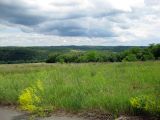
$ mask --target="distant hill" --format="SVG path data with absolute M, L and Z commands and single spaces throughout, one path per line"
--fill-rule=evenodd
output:
M 132 48 L 136 46 L 53 46 L 47 47 L 43 46 L 41 47 L 0 47 L 0 63 L 20 63 L 37 62 L 42 62 L 46 60 L 50 54 L 59 53 L 69 52 L 73 50 L 84 51 L 92 51 L 90 50 L 103 51 L 119 52 Z M 145 46 L 139 46 L 143 48 Z

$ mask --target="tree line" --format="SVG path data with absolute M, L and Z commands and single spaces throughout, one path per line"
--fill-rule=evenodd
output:
M 32 63 L 45 61 L 47 57 L 47 55 L 40 51 L 36 51 L 31 49 L 26 48 L 22 48 L 16 47 L 15 48 L 11 47 L 7 47 L 5 48 L 0 48 L 0 63 L 3 64 L 21 63 Z
M 7 64 L 18 63 L 33 63 L 38 62 L 57 63 L 57 62 L 64 63 L 73 63 L 94 62 L 112 62 L 133 61 L 141 61 L 152 60 L 156 60 L 160 59 L 160 44 L 153 44 L 147 47 L 141 46 L 137 47 L 131 46 L 84 46 L 60 46 L 40 47 L 0 47 L 0 64 L 7 63 Z
M 45 61 L 48 63 L 58 63 L 56 62 L 65 63 L 79 63 L 96 62 L 118 62 L 129 61 L 127 62 L 134 61 L 140 61 L 155 60 L 159 60 L 160 58 L 160 44 L 152 44 L 148 47 L 143 48 L 141 47 L 137 47 L 131 48 L 127 50 L 125 50 L 121 52 L 103 51 L 94 50 L 84 51 L 80 51 L 76 50 L 65 53 L 55 53 L 49 56 L 47 60 Z
M 108 51 L 119 52 L 130 48 L 134 46 L 42 46 L 38 47 L 34 46 L 36 47 L 0 47 L 0 64 L 5 64 L 22 63 L 30 63 L 41 62 L 45 62 L 51 54 L 59 53 L 60 54 L 69 53 L 69 52 L 74 50 L 77 51 L 90 51 L 94 50 L 99 51 Z

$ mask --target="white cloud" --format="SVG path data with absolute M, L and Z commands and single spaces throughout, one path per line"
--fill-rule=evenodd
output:
M 140 45 L 146 45 L 153 42 L 160 43 L 160 33 L 159 35 L 160 27 L 160 1 L 158 0 L 93 0 L 44 0 L 0 0 L 0 11 L 4 11 L 0 15 L 0 45 L 40 45 L 92 45 Z

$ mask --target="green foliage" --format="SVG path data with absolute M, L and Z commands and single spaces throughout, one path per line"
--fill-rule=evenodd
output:
M 160 59 L 160 44 L 151 44 L 149 47 L 149 49 L 156 59 Z
M 40 98 L 40 102 L 27 102 L 25 103 L 44 108 L 42 110 L 42 111 L 49 106 L 53 109 L 60 109 L 70 111 L 75 111 L 93 109 L 98 109 L 107 111 L 115 114 L 122 113 L 128 113 L 132 114 L 132 109 L 130 109 L 129 99 L 140 95 L 157 97 L 159 95 L 160 73 L 160 61 L 146 61 L 148 62 L 112 63 L 96 63 L 62 64 L 57 63 L 55 64 L 47 64 L 43 63 L 39 64 L 22 64 L 4 65 L 0 65 L 0 104 L 19 104 L 19 97 L 23 94 L 23 90 L 25 94 L 28 87 L 30 92 L 29 96 L 36 96 Z M 37 79 L 41 81 L 44 90 L 40 90 L 36 81 Z M 36 101 L 34 97 L 30 97 L 24 100 L 31 100 L 29 98 L 34 101 Z
M 23 110 L 26 110 L 32 112 L 37 112 L 41 110 L 42 110 L 41 104 L 42 102 L 43 97 L 40 95 L 44 94 L 41 92 L 44 92 L 44 89 L 42 84 L 40 80 L 38 80 L 35 85 L 33 83 L 32 87 L 27 87 L 29 88 L 24 89 L 19 97 L 20 108 Z M 40 93 L 42 94 L 39 94 Z
M 114 47 L 110 46 L 54 46 L 50 47 L 0 47 L 0 64 L 4 64 L 5 63 L 9 64 L 16 63 L 30 63 L 43 62 L 47 61 L 45 62 L 51 63 L 63 61 L 61 58 L 60 61 L 57 61 L 54 59 L 57 54 L 61 54 L 62 55 L 66 53 L 69 53 L 66 57 L 73 52 L 69 52 L 71 51 L 110 51 L 117 52 L 125 50 L 131 47 L 127 46 L 118 46 Z M 81 61 L 77 61 L 75 62 L 79 62 Z M 67 62 L 69 61 L 67 60 L 66 60 Z M 81 57 L 80 55 L 79 57 Z M 52 57 L 53 56 L 55 57 Z M 65 60 L 64 61 L 65 63 Z
M 148 47 L 137 47 L 117 46 L 118 47 L 96 46 L 93 47 L 89 46 L 71 46 L 47 47 L 0 47 L 0 63 L 9 63 L 7 64 L 14 63 L 27 63 L 38 62 L 55 63 L 59 62 L 60 63 L 78 63 L 97 62 L 113 62 L 132 61 L 137 61 L 158 60 L 160 57 L 160 44 L 153 44 Z
M 87 52 L 86 57 L 88 62 L 96 62 L 98 57 L 97 53 L 95 52 L 97 51 L 89 51 L 91 52 Z
M 134 54 L 130 54 L 124 58 L 123 61 L 130 61 L 128 62 L 133 61 L 137 61 L 136 55 Z
M 160 113 L 160 98 L 158 98 L 154 96 L 137 96 L 139 97 L 134 97 L 130 99 L 130 101 L 131 105 L 134 110 L 135 113 L 138 114 L 144 114 L 159 115 Z
M 30 87 L 26 88 L 26 89 L 22 91 L 22 93 L 19 98 L 19 102 L 21 106 L 20 108 L 23 110 L 26 110 L 32 112 L 36 111 L 40 108 L 37 106 L 40 102 L 41 101 L 39 97 L 35 94 L 36 90 Z
M 117 62 L 126 61 L 130 62 L 135 61 L 140 61 L 155 60 L 155 57 L 157 60 L 160 56 L 159 51 L 160 51 L 158 43 L 157 45 L 152 45 L 146 48 L 134 47 L 125 51 L 121 52 L 116 52 L 100 51 L 96 51 L 94 50 L 90 51 L 76 52 L 72 52 L 62 53 L 57 56 L 53 56 L 49 57 L 49 59 L 45 62 L 50 63 L 54 63 L 58 62 L 63 63 L 63 62 L 68 63 L 73 63 L 96 62 Z
M 150 47 L 144 48 L 143 49 L 138 47 L 133 48 L 125 51 L 121 53 L 120 58 L 124 60 L 122 61 L 144 61 L 151 60 L 155 60 L 155 56 L 156 57 L 151 49 L 151 45 Z M 153 49 L 153 46 L 152 47 Z
M 48 55 L 46 55 L 41 51 L 37 51 L 27 48 L 20 48 L 16 47 L 18 48 L 0 48 L 0 63 L 26 63 L 31 62 L 29 63 L 35 62 L 39 62 L 44 61 L 47 56 Z
M 116 53 L 108 52 L 92 51 L 88 51 L 86 52 L 72 52 L 60 54 L 57 56 L 53 56 L 49 57 L 49 59 L 45 62 L 49 63 L 53 63 L 60 62 L 61 64 L 61 60 L 62 61 L 66 63 L 80 63 L 95 62 L 114 62 L 118 61 L 117 55 Z
M 48 59 L 47 58 L 46 63 L 56 63 L 57 61 L 57 57 L 60 55 L 57 53 L 50 55 Z
M 19 94 L 19 98 L 18 101 L 20 105 L 20 109 L 25 110 L 29 112 L 34 113 L 35 115 L 43 117 L 43 116 L 47 116 L 52 109 L 53 111 L 53 108 L 51 109 L 52 108 L 47 105 L 44 105 L 44 99 L 47 99 L 44 96 L 45 90 L 44 92 L 44 87 L 42 83 L 43 82 L 39 80 L 34 84 L 31 85 L 33 86 L 28 87 L 23 90 L 22 91 L 20 95 Z

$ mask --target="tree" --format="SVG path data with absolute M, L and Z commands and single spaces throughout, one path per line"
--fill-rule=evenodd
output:
M 153 55 L 154 55 L 155 59 L 160 59 L 160 44 L 156 44 L 155 46 L 155 44 L 151 44 L 148 49 L 150 50 Z
M 56 63 L 57 62 L 57 58 L 59 55 L 60 54 L 56 53 L 54 54 L 53 54 L 50 56 L 49 57 L 46 61 L 46 63 Z
M 124 58 L 123 61 L 129 61 L 127 62 L 133 61 L 137 61 L 136 55 L 134 54 L 130 54 Z

